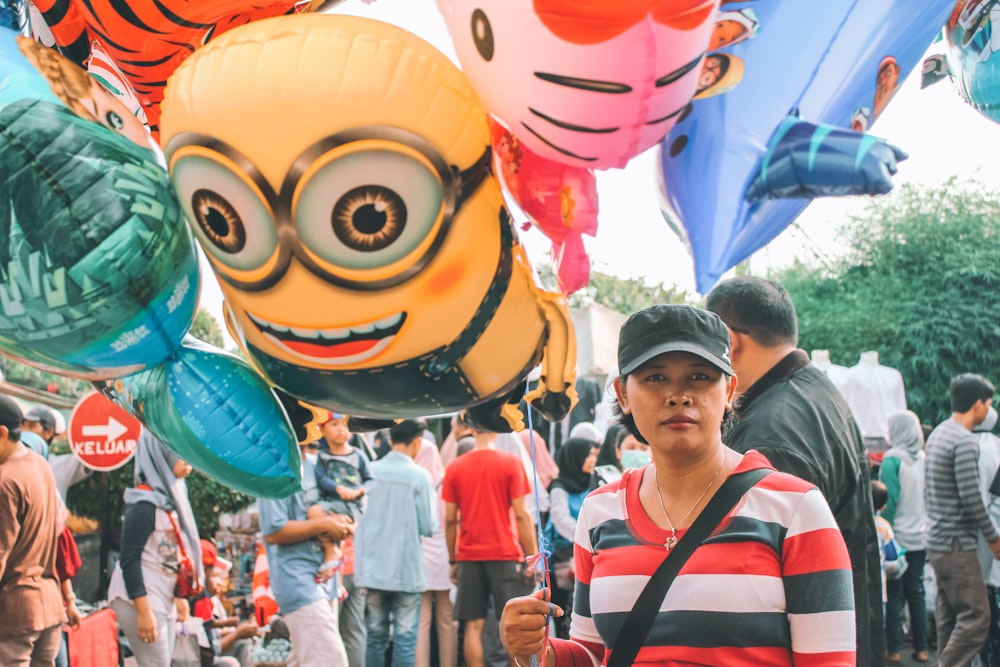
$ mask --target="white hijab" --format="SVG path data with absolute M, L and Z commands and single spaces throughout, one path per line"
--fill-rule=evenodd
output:
M 129 488 L 125 490 L 124 499 L 126 504 L 141 502 L 148 502 L 163 510 L 176 512 L 178 519 L 178 528 L 183 537 L 185 550 L 194 565 L 200 581 L 204 581 L 204 571 L 202 563 L 198 530 L 188 496 L 185 479 L 178 479 L 172 470 L 180 457 L 168 448 L 144 427 L 139 437 L 134 464 L 134 482 L 135 486 L 146 485 L 152 489 Z

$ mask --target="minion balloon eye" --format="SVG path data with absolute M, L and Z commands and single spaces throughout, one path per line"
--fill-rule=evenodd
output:
M 266 290 L 281 280 L 293 255 L 315 275 L 336 285 L 361 290 L 378 290 L 398 285 L 420 272 L 434 257 L 447 235 L 453 217 L 489 174 L 491 156 L 487 145 L 477 161 L 464 170 L 449 165 L 426 139 L 397 127 L 361 127 L 330 136 L 313 144 L 292 164 L 279 193 L 275 193 L 249 160 L 219 140 L 192 133 L 177 136 L 167 147 L 178 193 L 201 242 L 222 268 L 221 278 L 246 291 Z

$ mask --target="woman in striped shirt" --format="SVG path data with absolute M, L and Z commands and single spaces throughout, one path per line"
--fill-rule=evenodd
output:
M 607 664 L 627 616 L 653 573 L 730 475 L 771 466 L 761 454 L 752 451 L 743 456 L 722 444 L 721 427 L 732 406 L 736 383 L 729 359 L 730 341 L 727 328 L 716 315 L 687 306 L 658 305 L 633 314 L 621 329 L 619 345 L 620 377 L 615 382 L 620 420 L 633 435 L 650 444 L 653 462 L 590 494 L 580 512 L 574 547 L 577 580 L 570 641 L 545 636 L 550 607 L 543 592 L 509 601 L 504 611 L 500 632 L 507 651 L 523 666 L 536 654 L 546 666 Z M 686 562 L 663 599 L 651 629 L 635 659 L 635 665 L 816 665 L 855 665 L 855 630 L 851 569 L 843 538 L 823 497 L 815 487 L 793 476 L 772 472 L 756 482 Z

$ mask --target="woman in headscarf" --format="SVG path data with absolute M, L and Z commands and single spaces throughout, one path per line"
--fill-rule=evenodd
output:
M 589 493 L 591 474 L 594 469 L 599 449 L 597 443 L 586 438 L 569 438 L 557 452 L 556 457 L 559 473 L 549 486 L 550 514 L 545 533 L 552 556 L 551 564 L 555 589 L 553 599 L 558 604 L 563 603 L 569 609 L 568 599 L 573 587 L 572 570 L 573 548 L 577 519 L 585 497 Z M 568 636 L 568 616 L 557 619 L 557 628 L 561 636 Z
M 198 534 L 184 479 L 193 469 L 143 428 L 137 445 L 134 476 L 135 487 L 125 490 L 121 557 L 112 574 L 108 596 L 119 623 L 139 664 L 145 667 L 169 667 L 173 650 L 178 609 L 186 614 L 186 602 L 174 597 L 182 562 L 186 556 L 197 582 L 205 581 Z
M 927 617 L 923 577 L 926 555 L 923 533 L 927 518 L 924 498 L 925 460 L 923 432 L 917 415 L 909 410 L 892 414 L 888 419 L 890 448 L 885 454 L 880 469 L 880 479 L 888 489 L 888 500 L 882 515 L 892 526 L 897 543 L 906 550 L 905 556 L 907 567 L 902 578 L 887 582 L 886 629 L 887 664 L 901 663 L 900 652 L 903 638 L 901 614 L 904 602 L 908 603 L 914 648 L 913 659 L 925 663 L 928 659 Z
M 623 468 L 621 462 L 621 452 L 620 445 L 628 434 L 627 430 L 620 424 L 612 424 L 608 429 L 599 451 L 594 470 L 591 476 L 590 489 L 594 490 L 609 483 L 619 480 L 622 476 Z

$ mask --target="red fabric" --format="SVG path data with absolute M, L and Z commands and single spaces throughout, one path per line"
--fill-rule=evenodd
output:
M 212 620 L 213 606 L 211 598 L 206 596 L 194 600 L 192 604 L 191 614 L 196 617 L 206 620 Z
M 117 624 L 114 612 L 108 607 L 83 618 L 78 629 L 68 629 L 68 654 L 70 667 L 116 667 L 119 663 Z
M 523 556 L 511 504 L 512 500 L 526 496 L 531 490 L 520 458 L 511 454 L 490 449 L 470 451 L 451 462 L 446 469 L 441 493 L 444 501 L 457 505 L 461 516 L 460 531 L 455 558 L 460 561 L 522 560 Z
M 269 585 L 269 569 L 265 547 L 262 543 L 258 548 L 252 580 L 253 589 L 252 594 L 255 611 L 255 616 L 258 626 L 267 625 L 272 617 L 278 612 L 278 606 Z
M 72 579 L 82 566 L 82 559 L 80 554 L 74 537 L 72 533 L 69 529 L 64 527 L 57 540 L 56 568 L 57 576 L 60 581 Z

